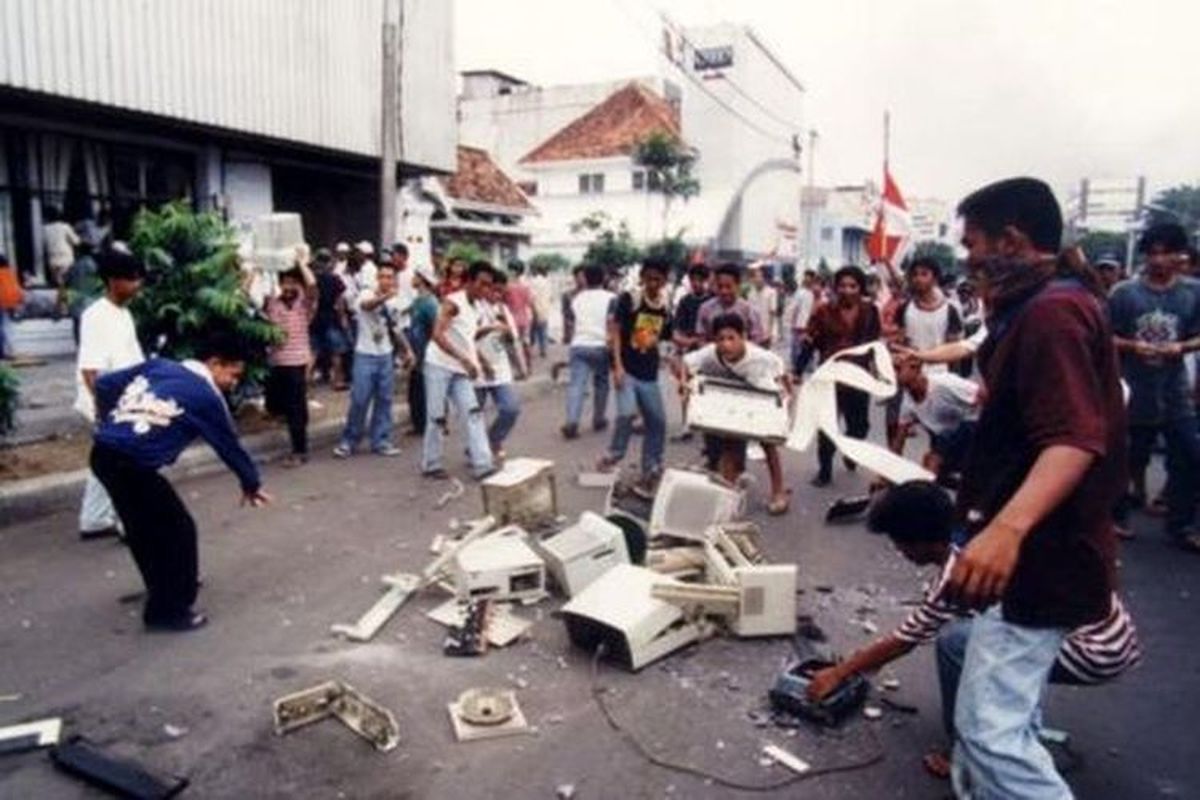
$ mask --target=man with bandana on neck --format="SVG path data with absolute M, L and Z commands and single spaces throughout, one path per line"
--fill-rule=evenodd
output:
M 956 796 L 986 800 L 1005 798 L 1069 798 L 1073 796 L 1036 734 L 1042 694 L 1064 636 L 1073 628 L 1106 618 L 1115 584 L 1115 542 L 1110 511 L 1112 500 L 1125 484 L 1125 418 L 1114 345 L 1099 279 L 1076 254 L 1059 255 L 1063 224 L 1060 209 L 1048 185 L 1033 178 L 1015 178 L 986 186 L 966 198 L 957 209 L 964 222 L 963 245 L 988 307 L 988 337 L 977 353 L 987 392 L 957 501 L 963 551 L 947 582 L 947 596 L 954 605 L 981 610 L 966 647 L 955 715 L 956 740 L 953 763 Z

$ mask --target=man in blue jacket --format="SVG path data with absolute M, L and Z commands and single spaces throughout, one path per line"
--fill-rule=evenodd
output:
M 231 336 L 218 333 L 202 346 L 199 360 L 174 361 L 156 358 L 130 368 L 106 374 L 95 381 L 97 422 L 90 462 L 93 471 L 110 495 L 126 530 L 126 541 L 146 585 L 147 595 L 143 619 L 148 630 L 188 631 L 203 626 L 208 618 L 192 609 L 199 588 L 196 524 L 173 488 L 158 470 L 175 462 L 181 452 L 198 437 L 203 438 L 239 478 L 244 502 L 257 507 L 272 500 L 262 489 L 257 467 L 240 444 L 224 394 L 235 386 L 244 370 L 245 356 L 240 342 Z

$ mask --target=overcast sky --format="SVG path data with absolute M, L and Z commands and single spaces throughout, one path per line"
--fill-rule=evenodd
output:
M 726 21 L 749 24 L 807 86 L 804 122 L 820 132 L 815 171 L 818 184 L 857 182 L 880 173 L 882 110 L 892 109 L 892 172 L 906 194 L 956 199 L 972 187 L 993 178 L 1022 173 L 1045 177 L 1062 192 L 1083 177 L 1122 177 L 1146 174 L 1152 191 L 1175 183 L 1200 181 L 1200 2 L 1193 0 L 888 0 L 505 0 L 456 0 L 456 57 L 460 69 L 498 68 L 541 86 L 663 73 L 656 8 L 684 26 Z

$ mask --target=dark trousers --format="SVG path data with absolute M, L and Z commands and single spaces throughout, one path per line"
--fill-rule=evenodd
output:
M 293 454 L 307 455 L 307 439 L 308 412 L 307 391 L 307 369 L 303 366 L 271 366 L 266 389 L 266 405 L 268 413 L 286 418 Z
M 196 599 L 198 586 L 197 530 L 193 519 L 169 482 L 156 471 L 136 464 L 129 457 L 97 444 L 92 450 L 90 462 L 92 470 L 108 492 L 125 529 L 126 542 L 145 584 L 147 597 L 142 618 L 148 623 L 173 621 L 187 615 Z
M 1166 443 L 1166 463 L 1167 481 L 1164 491 L 1167 506 L 1166 531 L 1169 537 L 1180 537 L 1195 523 L 1197 500 L 1196 480 L 1200 474 L 1200 438 L 1194 417 L 1184 417 L 1155 426 L 1133 424 L 1129 425 L 1130 449 L 1129 459 L 1131 471 L 1144 471 L 1149 463 L 1155 439 L 1160 432 Z
M 423 435 L 425 431 L 427 420 L 424 376 L 422 363 L 418 363 L 409 372 L 407 378 L 407 399 L 412 427 L 418 435 Z
M 840 386 L 835 390 L 839 415 L 843 422 L 846 435 L 852 438 L 865 439 L 869 432 L 869 395 L 863 391 Z M 832 463 L 836 449 L 831 439 L 820 433 L 818 441 L 818 452 L 819 468 L 822 475 L 828 476 L 832 474 Z

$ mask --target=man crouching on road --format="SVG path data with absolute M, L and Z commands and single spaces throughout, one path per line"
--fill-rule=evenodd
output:
M 988 390 L 958 498 L 958 515 L 970 538 L 946 583 L 949 602 L 985 610 L 975 619 L 966 648 L 954 719 L 957 738 L 952 767 L 956 796 L 975 800 L 1071 798 L 1072 794 L 1036 735 L 1035 724 L 1041 697 L 1067 631 L 1108 616 L 1115 582 L 1111 503 L 1124 485 L 1125 421 L 1115 353 L 1098 278 L 1086 267 L 1057 257 L 1062 237 L 1062 214 L 1047 184 L 1033 178 L 1013 178 L 981 188 L 960 203 L 969 268 L 978 275 L 989 311 L 989 336 L 979 351 L 981 373 Z
M 142 620 L 152 630 L 187 631 L 203 626 L 208 618 L 192 609 L 199 588 L 196 524 L 170 483 L 157 470 L 175 462 L 179 455 L 197 436 L 204 439 L 239 478 L 243 503 L 260 507 L 272 499 L 262 489 L 257 467 L 240 444 L 223 394 L 233 389 L 243 373 L 245 357 L 240 341 L 231 335 L 215 334 L 201 347 L 199 360 L 174 361 L 156 358 L 133 367 L 100 376 L 95 383 L 97 422 L 90 465 L 110 496 L 126 531 L 126 542 L 146 585 L 147 597 Z

